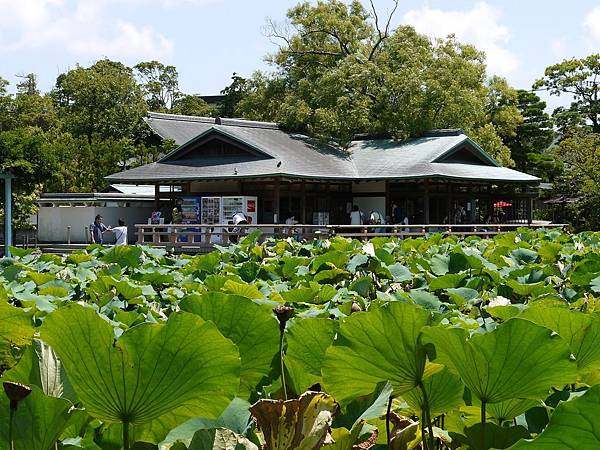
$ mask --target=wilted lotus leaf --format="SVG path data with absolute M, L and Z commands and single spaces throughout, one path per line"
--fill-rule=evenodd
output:
M 328 443 L 329 431 L 333 416 L 338 409 L 338 405 L 332 397 L 324 393 L 308 391 L 299 398 L 285 401 L 267 400 L 261 400 L 253 405 L 250 409 L 251 413 L 256 420 L 264 440 L 264 450 L 286 450 L 290 449 L 305 450 L 319 449 L 322 445 Z
M 418 422 L 414 421 L 409 418 L 400 416 L 392 412 L 390 415 L 390 422 L 392 423 L 393 427 L 390 433 L 390 450 L 410 450 L 417 447 L 421 439 L 421 435 Z
M 78 398 L 92 416 L 110 422 L 147 423 L 168 413 L 181 418 L 200 416 L 215 418 L 225 409 L 237 392 L 239 385 L 240 360 L 238 350 L 232 342 L 222 336 L 213 324 L 189 313 L 173 313 L 164 325 L 145 323 L 130 328 L 115 342 L 112 326 L 93 309 L 76 304 L 70 304 L 49 315 L 41 328 L 41 339 L 50 344 L 62 362 Z

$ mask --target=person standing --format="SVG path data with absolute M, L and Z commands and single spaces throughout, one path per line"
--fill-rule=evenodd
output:
M 115 227 L 111 229 L 114 232 L 116 240 L 115 245 L 119 246 L 120 245 L 127 245 L 127 234 L 128 230 L 124 220 L 122 219 L 118 219 L 118 227 Z
M 352 211 L 350 214 L 350 225 L 362 225 L 363 223 L 363 214 L 359 209 L 358 205 L 354 204 L 353 207 Z
M 106 226 L 103 222 L 103 218 L 101 215 L 97 215 L 93 223 L 89 226 L 90 238 L 92 244 L 98 244 L 102 245 L 104 243 L 103 234 L 106 232 L 111 230 L 111 228 Z

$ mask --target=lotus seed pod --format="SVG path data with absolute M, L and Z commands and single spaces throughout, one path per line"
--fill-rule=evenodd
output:
M 18 403 L 27 397 L 31 392 L 31 388 L 27 386 L 20 383 L 13 382 L 7 381 L 9 382 L 3 382 L 3 387 L 6 394 L 10 401 L 10 405 L 11 409 L 16 409 Z
M 292 317 L 294 313 L 294 309 L 285 305 L 281 305 L 273 309 L 273 310 L 280 324 L 280 330 L 282 331 L 285 329 L 286 323 Z

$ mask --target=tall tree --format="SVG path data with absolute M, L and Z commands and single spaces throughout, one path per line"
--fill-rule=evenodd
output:
M 197 95 L 181 95 L 175 102 L 172 108 L 169 112 L 176 114 L 195 116 L 202 116 L 207 117 L 214 116 L 217 110 Z
M 557 151 L 557 155 L 565 164 L 564 174 L 555 181 L 555 190 L 560 194 L 578 200 L 569 205 L 569 219 L 583 230 L 600 230 L 600 164 L 600 134 L 580 129 L 572 132 L 560 142 Z
M 431 128 L 460 127 L 479 138 L 483 146 L 502 163 L 511 165 L 510 154 L 494 125 L 490 127 L 489 102 L 491 89 L 486 83 L 483 54 L 471 46 L 459 43 L 453 37 L 433 41 L 409 27 L 390 28 L 391 16 L 381 17 L 372 5 L 369 11 L 358 1 L 320 0 L 315 4 L 304 2 L 289 11 L 286 26 L 270 22 L 270 36 L 280 44 L 279 50 L 268 58 L 276 70 L 269 74 L 258 73 L 246 82 L 246 94 L 237 105 L 235 114 L 255 119 L 276 121 L 291 129 L 310 133 L 320 138 L 345 145 L 357 134 L 387 135 L 401 139 L 419 135 Z M 497 112 L 498 125 L 512 126 L 503 113 Z
M 140 81 L 149 109 L 153 111 L 165 112 L 170 109 L 181 96 L 178 83 L 178 73 L 175 67 L 171 65 L 165 65 L 157 61 L 150 61 L 146 62 L 142 62 L 133 67 Z
M 506 142 L 511 151 L 511 155 L 517 169 L 538 176 L 547 181 L 552 181 L 562 171 L 562 163 L 557 159 L 555 154 L 549 148 L 554 139 L 553 120 L 546 111 L 546 103 L 535 93 L 519 89 L 517 106 L 523 118 L 522 123 L 517 126 L 515 134 L 507 139 Z
M 561 113 L 570 112 L 568 123 L 573 124 L 586 122 L 591 126 L 593 133 L 600 133 L 600 54 L 593 54 L 584 58 L 578 59 L 570 59 L 546 68 L 544 77 L 538 80 L 534 85 L 535 89 L 547 90 L 552 95 L 570 95 L 573 99 L 571 106 L 567 109 L 562 108 L 557 112 Z M 579 116 L 579 120 L 575 119 L 574 115 Z
M 16 176 L 13 185 L 15 198 L 13 219 L 15 226 L 20 227 L 26 226 L 29 221 L 29 216 L 35 209 L 35 202 L 45 181 L 50 179 L 57 167 L 55 156 L 47 151 L 45 134 L 41 130 L 34 128 L 21 128 L 14 130 L 0 132 L 0 171 L 7 171 Z M 3 197 L 0 202 L 3 207 Z
M 103 59 L 87 68 L 79 66 L 58 77 L 52 96 L 59 109 L 65 128 L 75 136 L 85 136 L 90 143 L 95 134 L 108 139 L 135 139 L 146 130 L 142 120 L 148 110 L 140 87 L 136 81 L 132 69 L 118 62 Z
M 237 107 L 240 102 L 247 94 L 249 90 L 249 84 L 248 80 L 238 75 L 234 72 L 232 76 L 232 80 L 231 84 L 227 86 L 220 92 L 224 97 L 222 102 L 218 109 L 218 113 L 220 117 L 235 117 Z

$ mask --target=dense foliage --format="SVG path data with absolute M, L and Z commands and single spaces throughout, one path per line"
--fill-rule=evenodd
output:
M 12 420 L 15 449 L 48 450 L 56 448 L 119 449 L 124 441 L 139 448 L 206 449 L 227 448 L 266 449 L 437 448 L 591 449 L 600 446 L 597 406 L 600 395 L 600 324 L 598 318 L 600 283 L 600 233 L 570 234 L 522 229 L 490 239 L 431 236 L 420 239 L 377 238 L 367 242 L 339 238 L 308 243 L 285 240 L 260 242 L 254 233 L 238 244 L 200 256 L 173 256 L 160 249 L 137 247 L 90 248 L 64 257 L 15 249 L 15 258 L 0 260 L 0 351 L 2 380 L 6 385 L 17 404 Z M 0 447 L 8 449 L 9 399 L 0 397 Z
M 209 106 L 202 98 L 180 91 L 177 68 L 157 61 L 143 61 L 133 67 L 105 59 L 61 73 L 49 93 L 41 93 L 34 74 L 25 75 L 14 89 L 0 76 L 0 169 L 16 172 L 16 227 L 26 226 L 37 196 L 42 191 L 84 192 L 105 189 L 105 175 L 153 161 L 174 145 L 153 135 L 143 120 L 148 110 L 180 114 L 274 120 L 291 130 L 304 132 L 345 146 L 357 133 L 402 138 L 417 136 L 432 128 L 462 128 L 500 163 L 523 170 L 555 184 L 555 193 L 571 202 L 557 220 L 571 222 L 581 228 L 600 228 L 597 163 L 582 172 L 569 156 L 575 142 L 585 161 L 597 158 L 597 137 L 600 132 L 600 98 L 599 94 L 600 54 L 562 61 L 547 68 L 531 90 L 516 90 L 504 79 L 486 72 L 485 54 L 450 37 L 435 41 L 407 26 L 391 27 L 392 16 L 383 16 L 359 1 L 321 0 L 315 3 L 303 2 L 288 11 L 287 22 L 268 21 L 268 36 L 279 45 L 277 52 L 267 57 L 273 70 L 244 78 L 234 73 L 231 84 L 223 89 L 224 100 L 218 107 Z M 570 105 L 557 108 L 551 116 L 545 111 L 546 105 L 533 90 L 566 97 Z

